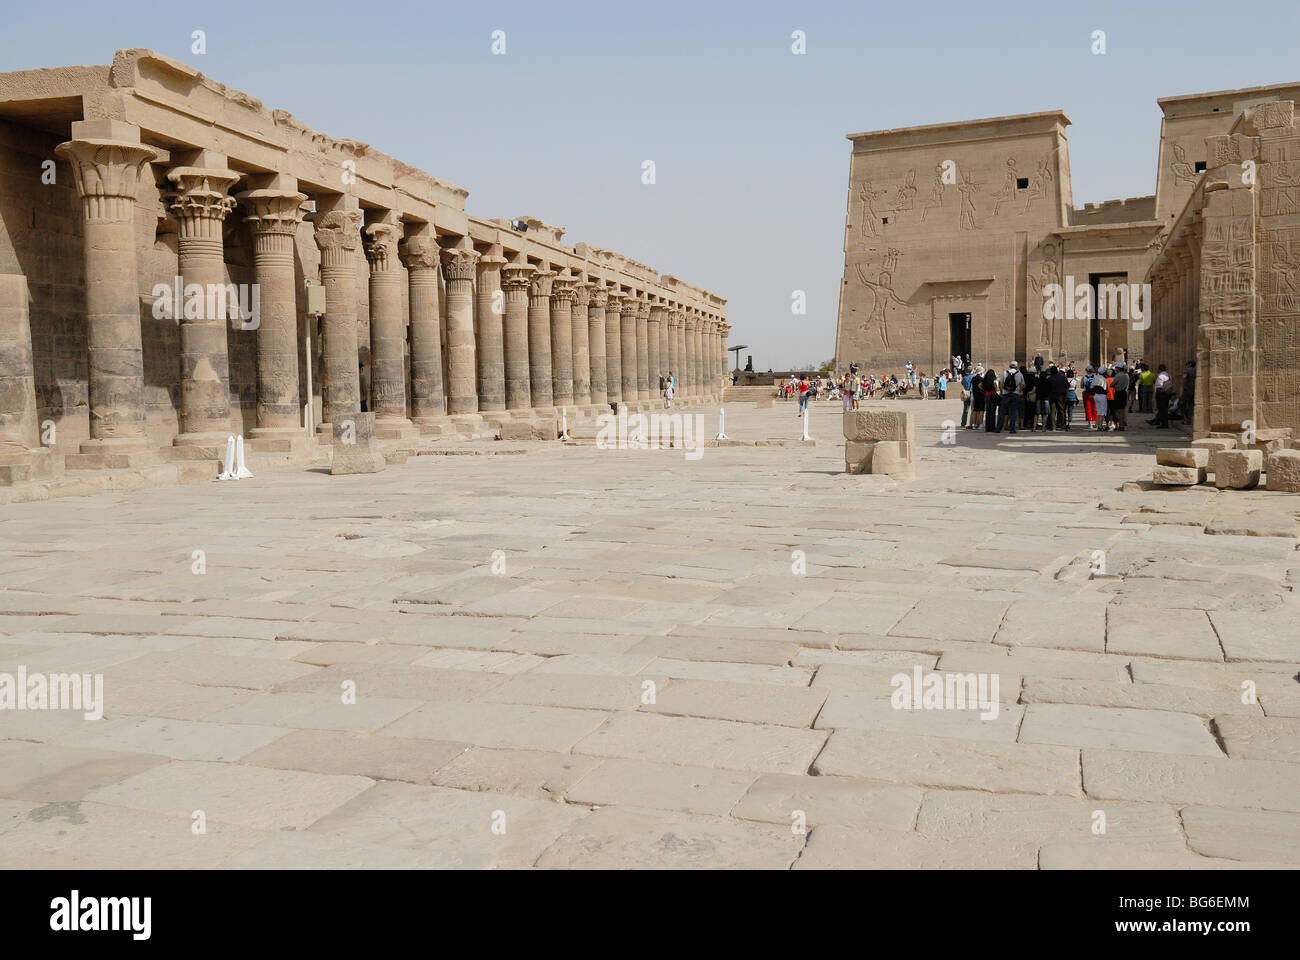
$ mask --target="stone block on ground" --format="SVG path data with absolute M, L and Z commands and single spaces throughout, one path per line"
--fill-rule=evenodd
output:
M 1205 467 L 1163 465 L 1157 464 L 1153 470 L 1152 483 L 1170 486 L 1192 486 L 1206 481 L 1207 473 Z
M 1156 465 L 1167 466 L 1208 468 L 1211 451 L 1205 448 L 1191 447 L 1161 447 L 1156 450 Z
M 1215 453 L 1213 460 L 1216 487 L 1223 489 L 1252 489 L 1258 485 L 1262 471 L 1264 454 L 1258 450 L 1225 450 Z
M 1270 490 L 1289 492 L 1300 492 L 1300 449 L 1277 450 L 1268 456 L 1266 462 L 1266 487 Z
M 499 423 L 496 439 L 504 441 L 526 441 L 532 439 L 533 424 L 527 420 L 506 420 Z
M 871 442 L 864 442 L 848 440 L 845 444 L 845 468 L 847 473 L 854 474 L 871 473 L 872 451 L 876 444 Z
M 375 444 L 374 414 L 358 412 L 342 418 L 333 424 L 332 445 L 331 475 L 360 474 L 382 472 L 386 466 L 384 455 Z
M 1192 441 L 1188 446 L 1198 449 L 1204 449 L 1211 452 L 1211 460 L 1214 452 L 1236 448 L 1236 440 L 1232 438 L 1222 437 L 1208 437 Z
M 868 411 L 861 410 L 843 413 L 843 426 L 845 439 L 863 442 L 880 441 L 896 441 L 911 442 L 915 440 L 915 425 L 914 416 L 911 412 L 888 411 Z
M 875 474 L 884 474 L 896 479 L 913 479 L 915 475 L 915 467 L 910 458 L 911 444 L 906 442 L 892 441 L 882 441 L 875 444 L 871 459 L 871 472 Z

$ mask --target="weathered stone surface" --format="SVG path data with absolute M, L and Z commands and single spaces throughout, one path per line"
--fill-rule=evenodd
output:
M 1159 485 L 1189 486 L 1205 482 L 1206 478 L 1206 471 L 1203 467 L 1158 465 L 1153 469 L 1152 482 Z
M 1211 451 L 1203 447 L 1191 447 L 1159 447 L 1156 452 L 1156 459 L 1157 465 L 1208 469 Z
M 915 422 L 913 413 L 901 411 L 860 410 L 843 413 L 843 430 L 846 440 L 862 442 L 892 441 L 915 442 Z
M 1219 451 L 1234 449 L 1237 445 L 1235 439 L 1230 437 L 1209 437 L 1194 440 L 1189 444 L 1190 448 L 1209 450 L 1211 464 L 1213 460 L 1213 454 Z
M 1213 460 L 1216 486 L 1222 489 L 1252 489 L 1258 485 L 1263 465 L 1263 453 L 1257 450 L 1223 450 L 1215 453 Z
M 1110 748 L 1217 757 L 1223 756 L 1206 724 L 1196 716 L 1165 711 L 1133 710 L 1074 704 L 1033 703 L 1026 708 L 1018 736 L 1021 742 Z
M 816 828 L 809 834 L 807 846 L 794 869 L 919 870 L 954 869 L 973 869 L 977 863 L 981 869 L 1034 869 L 1037 859 L 1037 845 L 1023 840 L 999 845 L 988 845 L 978 840 L 950 840 L 906 832 L 828 825 Z
M 812 766 L 819 775 L 860 777 L 932 787 L 980 789 L 995 792 L 1077 795 L 1079 791 L 1079 750 L 1066 747 L 1019 743 L 1006 743 L 856 730 L 836 730 Z
M 720 816 L 726 816 L 754 780 L 756 774 L 700 767 L 613 758 L 605 760 L 564 791 L 569 802 L 602 806 L 613 805 L 639 807 Z
M 954 839 L 984 840 L 992 844 L 1021 838 L 1044 844 L 1052 842 L 1094 842 L 1098 837 L 1122 845 L 1182 852 L 1184 843 L 1175 809 L 1168 804 L 1114 803 L 1069 797 L 997 794 L 959 790 L 928 790 L 916 821 L 916 831 L 922 835 Z M 1101 822 L 1096 813 L 1104 814 L 1104 835 L 1093 832 Z
M 911 455 L 911 441 L 880 441 L 875 443 L 871 456 L 871 473 L 887 475 L 894 479 L 913 479 L 915 475 L 915 467 Z
M 329 730 L 296 730 L 243 758 L 249 765 L 335 775 L 356 774 L 378 780 L 399 780 L 415 783 L 429 783 L 437 770 L 472 748 L 467 744 L 392 737 L 375 738 L 349 732 Z
M 1101 749 L 1085 748 L 1082 752 L 1083 783 L 1088 795 L 1097 798 L 1247 807 L 1300 812 L 1300 765 L 1262 760 L 1238 760 Z
M 646 810 L 629 807 L 605 807 L 594 812 L 561 835 L 535 862 L 538 868 L 587 869 L 678 869 L 705 867 L 729 869 L 765 869 L 788 870 L 799 855 L 803 839 L 792 834 L 791 828 Z
M 798 813 L 809 828 L 825 824 L 910 830 L 921 802 L 921 791 L 913 787 L 828 776 L 810 777 L 779 774 L 765 774 L 757 779 L 731 811 L 732 817 L 794 826 Z
M 709 719 L 658 716 L 636 713 L 621 713 L 613 716 L 598 730 L 581 740 L 572 750 L 576 753 L 597 756 L 684 763 L 691 765 L 760 772 L 804 773 L 825 742 L 825 732 Z
M 1198 806 L 1183 807 L 1180 814 L 1187 834 L 1187 844 L 1193 851 L 1204 856 L 1245 861 L 1282 863 L 1300 865 L 1300 813 L 1264 810 Z
M 1269 490 L 1288 492 L 1300 492 L 1300 450 L 1286 449 L 1269 454 L 1265 465 L 1266 485 Z

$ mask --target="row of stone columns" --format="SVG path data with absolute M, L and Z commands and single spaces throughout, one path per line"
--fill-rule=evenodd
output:
M 376 211 L 365 226 L 354 197 L 323 195 L 312 218 L 326 300 L 322 348 L 324 429 L 361 411 L 356 305 L 356 251 L 361 244 L 369 265 L 371 407 L 378 427 L 400 436 L 442 416 L 644 401 L 657 397 L 660 376 L 674 373 L 680 397 L 717 393 L 726 363 L 715 363 L 722 322 L 641 294 L 526 261 L 522 254 L 509 261 L 497 244 L 481 255 L 467 236 L 441 247 L 429 224 L 403 225 L 395 211 Z M 90 437 L 82 452 L 146 450 L 143 374 L 134 209 L 142 172 L 157 153 L 140 143 L 138 128 L 116 121 L 75 122 L 72 140 L 57 149 L 73 168 L 83 211 L 89 370 Z M 254 279 L 260 292 L 255 436 L 300 432 L 299 364 L 294 244 L 307 198 L 291 176 L 254 174 L 247 191 L 231 197 L 228 190 L 242 177 L 217 153 L 200 151 L 166 173 L 173 190 L 168 204 L 177 224 L 180 282 L 206 289 L 225 286 L 224 222 L 239 201 L 252 234 Z M 191 311 L 176 303 L 180 337 L 180 428 L 175 444 L 209 448 L 223 443 L 231 428 L 227 316 L 208 310 Z M 444 386 L 439 267 L 445 283 L 446 390 Z M 403 309 L 402 264 L 406 269 L 408 313 Z

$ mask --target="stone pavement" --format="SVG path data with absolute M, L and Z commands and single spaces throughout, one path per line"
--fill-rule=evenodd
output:
M 0 862 L 9 867 L 1130 867 L 1225 868 L 1300 864 L 1300 651 L 1296 496 L 1263 491 L 1142 490 L 1155 450 L 1173 431 L 991 436 L 960 430 L 944 445 L 942 422 L 959 416 L 959 401 L 902 401 L 918 416 L 917 480 L 845 475 L 837 404 L 816 404 L 811 429 L 821 444 L 712 447 L 692 462 L 678 450 L 636 451 L 540 443 L 515 456 L 421 456 L 376 475 L 332 478 L 317 468 L 268 471 L 253 479 L 0 506 L 0 672 L 103 674 L 104 719 L 69 710 L 0 710 Z M 997 711 L 892 708 L 892 677 L 919 669 L 997 677 Z M 734 440 L 798 440 L 793 404 L 728 406 L 726 431 Z

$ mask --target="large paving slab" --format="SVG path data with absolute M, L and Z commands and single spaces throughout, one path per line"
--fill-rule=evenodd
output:
M 533 445 L 528 456 L 420 456 L 354 483 L 299 467 L 259 471 L 255 496 L 229 496 L 230 486 L 196 484 L 0 506 L 0 671 L 103 673 L 104 720 L 68 710 L 0 710 L 0 862 L 13 866 L 318 868 L 747 867 L 1245 868 L 1294 864 L 1300 791 L 1299 543 L 1291 536 L 1243 536 L 1232 531 L 1295 533 L 1296 500 L 1263 491 L 1146 491 L 1121 485 L 1150 475 L 1153 452 L 1168 436 L 1139 422 L 1117 437 L 959 434 L 957 444 L 940 443 L 942 421 L 960 416 L 959 401 L 916 403 L 917 479 L 903 483 L 845 475 L 834 410 L 811 419 L 822 446 L 780 446 L 801 430 L 790 409 L 728 405 L 727 432 L 747 445 L 711 448 L 689 463 L 676 451 L 601 451 L 589 443 Z M 892 679 L 915 669 L 999 677 L 997 720 L 970 710 L 894 710 Z M 491 454 L 492 444 L 421 441 L 461 452 Z M 193 550 L 206 550 L 206 573 L 192 572 Z M 207 836 L 190 829 L 201 809 Z

